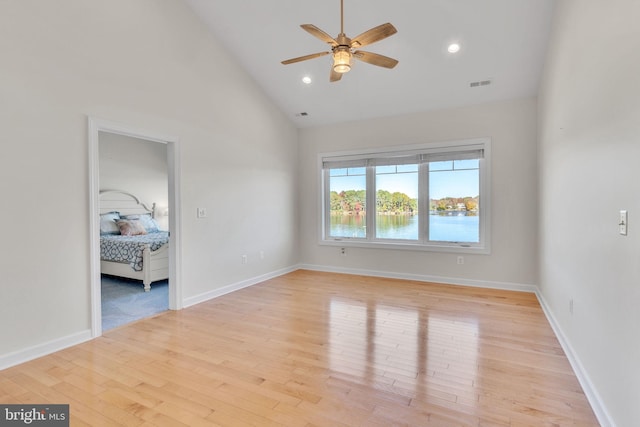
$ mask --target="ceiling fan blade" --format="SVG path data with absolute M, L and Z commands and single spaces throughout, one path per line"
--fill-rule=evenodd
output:
M 311 24 L 302 24 L 301 27 L 302 28 L 309 33 L 322 41 L 327 43 L 333 47 L 337 46 L 338 42 L 328 34 L 317 27 Z
M 354 57 L 364 62 L 374 65 L 391 69 L 395 67 L 398 63 L 398 61 L 392 58 L 384 56 L 379 54 L 363 51 L 355 51 L 353 54 Z
M 385 23 L 369 30 L 361 34 L 356 37 L 352 38 L 351 47 L 356 48 L 368 45 L 374 43 L 390 36 L 397 32 L 396 28 L 390 23 Z
M 342 77 L 343 74 L 342 73 L 338 73 L 333 70 L 333 67 L 331 70 L 330 78 L 330 82 L 334 82 L 339 81 Z
M 282 64 L 286 65 L 311 59 L 327 55 L 331 53 L 331 52 L 326 51 L 328 52 L 323 52 L 311 54 L 286 60 L 281 62 Z

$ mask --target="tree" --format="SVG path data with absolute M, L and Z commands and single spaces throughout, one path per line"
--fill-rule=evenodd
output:
M 330 211 L 334 213 L 342 213 L 359 214 L 366 213 L 366 190 L 345 190 L 339 193 L 335 191 L 330 191 Z M 415 213 L 418 209 L 418 200 L 410 198 L 408 195 L 398 192 L 391 193 L 386 190 L 378 190 L 376 194 L 376 212 L 383 213 L 393 212 L 398 214 Z
M 341 203 L 342 199 L 338 193 L 334 191 L 330 191 L 330 210 L 333 211 L 338 211 L 342 210 Z
M 391 194 L 389 191 L 383 190 L 378 190 L 376 196 L 376 201 L 378 212 L 383 213 L 390 211 L 392 207 Z

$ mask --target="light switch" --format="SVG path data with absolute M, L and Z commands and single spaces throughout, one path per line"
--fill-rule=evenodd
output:
M 628 221 L 628 217 L 627 210 L 622 210 L 620 211 L 619 220 L 619 233 L 622 235 L 627 235 Z
M 207 216 L 207 209 L 205 208 L 197 208 L 197 218 L 206 218 Z

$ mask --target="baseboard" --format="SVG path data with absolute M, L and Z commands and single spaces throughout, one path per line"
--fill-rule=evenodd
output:
M 299 266 L 291 266 L 248 279 L 197 295 L 183 300 L 183 308 L 185 308 L 213 299 L 238 290 L 249 287 L 264 281 L 292 272 L 297 270 Z
M 57 339 L 5 355 L 0 356 L 0 370 L 6 369 L 11 367 L 64 349 L 93 339 L 90 328 L 81 332 Z
M 602 401 L 587 373 L 555 318 L 538 287 L 534 285 L 455 278 L 444 277 L 369 270 L 305 264 L 300 264 L 299 269 L 328 272 L 403 279 L 438 283 L 518 291 L 534 293 L 538 300 L 544 313 L 561 345 L 584 392 L 596 416 L 602 427 L 615 427 L 615 424 Z
M 371 270 L 367 269 L 358 269 L 307 264 L 300 264 L 297 269 L 304 269 L 308 270 L 359 275 L 366 276 L 411 280 L 418 281 L 467 286 L 506 290 L 534 293 L 538 291 L 537 286 L 530 284 L 523 284 L 459 278 L 453 278 L 441 276 L 424 275 Z
M 615 427 L 615 423 L 610 415 L 580 360 L 553 314 L 544 297 L 538 290 L 536 294 L 543 311 L 564 351 L 575 374 L 598 420 L 602 427 Z
M 91 329 L 57 339 L 8 354 L 0 356 L 0 370 L 6 369 L 29 361 L 93 339 Z M 214 290 L 194 297 L 188 298 L 183 301 L 183 308 L 221 296 L 259 283 L 294 271 L 300 268 L 296 265 L 290 267 L 278 270 Z
M 304 264 L 299 264 L 258 276 L 189 298 L 183 301 L 184 308 L 213 299 L 218 297 L 259 283 L 300 269 L 318 271 L 400 279 L 458 285 L 517 291 L 534 293 L 537 297 L 543 311 L 561 345 L 598 420 L 603 427 L 615 427 L 615 424 L 595 388 L 587 373 L 561 328 L 537 286 L 533 285 L 446 277 L 349 268 Z M 0 371 L 11 367 L 93 339 L 90 329 L 5 355 L 0 356 Z

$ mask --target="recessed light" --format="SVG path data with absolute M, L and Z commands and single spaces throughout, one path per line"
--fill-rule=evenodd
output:
M 447 49 L 449 53 L 457 53 L 460 49 L 461 48 L 460 44 L 456 43 L 453 43 L 449 45 Z
M 311 77 L 307 76 L 304 76 L 302 79 L 303 83 L 308 84 L 310 84 L 312 81 Z

